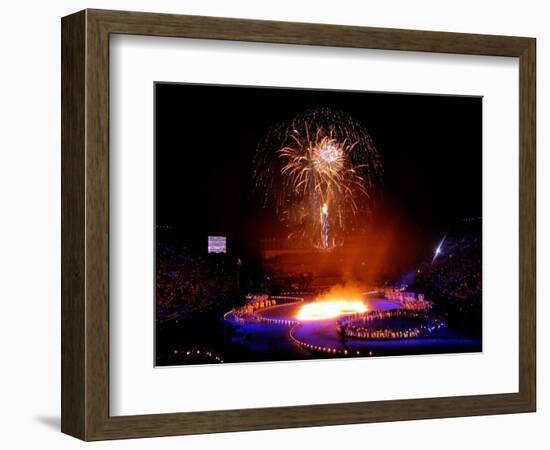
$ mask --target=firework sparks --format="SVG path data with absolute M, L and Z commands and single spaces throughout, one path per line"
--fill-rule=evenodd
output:
M 264 202 L 273 201 L 280 216 L 296 234 L 311 241 L 321 249 L 342 243 L 344 231 L 352 222 L 357 213 L 368 208 L 370 191 L 381 171 L 381 164 L 372 140 L 363 125 L 345 113 L 327 108 L 310 110 L 272 128 L 265 139 L 259 146 L 255 162 L 255 178 L 257 187 L 264 197 Z

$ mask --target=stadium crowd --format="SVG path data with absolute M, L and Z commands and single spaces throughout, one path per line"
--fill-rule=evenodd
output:
M 235 285 L 235 279 L 227 273 L 223 264 L 193 255 L 184 249 L 172 247 L 161 243 L 157 243 L 156 252 L 156 288 L 155 292 L 157 321 L 163 322 L 178 317 L 183 317 L 206 309 L 215 304 L 218 305 L 227 299 Z
M 481 301 L 482 280 L 481 267 L 481 234 L 472 233 L 447 236 L 443 242 L 440 253 L 431 261 L 424 262 L 418 269 L 415 282 L 410 288 L 417 292 L 422 292 L 433 301 L 440 300 L 458 301 L 466 303 Z

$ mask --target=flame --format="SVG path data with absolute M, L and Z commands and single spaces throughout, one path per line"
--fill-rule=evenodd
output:
M 299 320 L 320 320 L 338 317 L 342 315 L 366 312 L 368 308 L 362 301 L 358 300 L 332 299 L 320 300 L 302 306 L 296 317 Z
M 327 214 L 328 212 L 328 208 L 327 203 L 324 203 L 322 206 L 322 212 L 323 214 Z

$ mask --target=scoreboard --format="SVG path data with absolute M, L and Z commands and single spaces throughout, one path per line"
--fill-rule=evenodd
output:
M 224 236 L 208 236 L 208 253 L 226 253 L 226 237 Z

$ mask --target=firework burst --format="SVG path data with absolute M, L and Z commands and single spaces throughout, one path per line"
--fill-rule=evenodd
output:
M 343 243 L 344 232 L 352 223 L 358 212 L 367 210 L 370 203 L 370 192 L 382 170 L 378 154 L 370 136 L 362 124 L 341 111 L 325 108 L 309 110 L 273 127 L 259 146 L 255 160 L 255 177 L 256 185 L 266 204 L 272 200 L 281 219 L 286 222 L 293 234 L 310 241 L 318 247 L 326 248 Z

